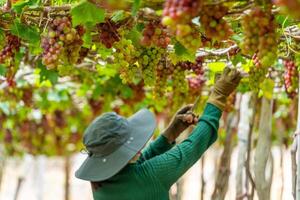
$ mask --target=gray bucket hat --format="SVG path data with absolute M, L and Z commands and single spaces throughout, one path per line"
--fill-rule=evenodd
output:
M 117 174 L 144 146 L 153 134 L 156 126 L 156 122 L 153 113 L 146 109 L 142 109 L 127 119 L 113 112 L 106 113 L 96 118 L 87 128 L 84 133 L 83 142 L 87 150 L 89 155 L 77 171 L 76 170 L 75 176 L 80 179 L 91 181 L 103 181 Z

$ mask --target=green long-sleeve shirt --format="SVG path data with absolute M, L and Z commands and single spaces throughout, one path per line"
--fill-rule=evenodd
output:
M 197 125 L 189 137 L 179 144 L 174 146 L 168 143 L 167 139 L 163 136 L 160 136 L 154 141 L 143 151 L 140 159 L 135 164 L 129 164 L 117 174 L 103 183 L 101 188 L 93 192 L 94 200 L 169 200 L 169 189 L 201 156 L 217 138 L 217 133 L 219 125 L 219 120 L 222 113 L 218 108 L 211 104 L 207 104 L 202 116 Z

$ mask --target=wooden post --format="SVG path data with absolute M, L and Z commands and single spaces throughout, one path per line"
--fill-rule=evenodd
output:
M 71 162 L 70 155 L 66 155 L 65 158 L 65 163 L 64 167 L 65 171 L 65 200 L 70 200 L 70 176 Z
M 272 119 L 273 101 L 263 97 L 262 99 L 262 103 L 260 116 L 259 131 L 258 139 L 256 148 L 255 152 L 255 156 L 254 171 L 255 175 L 254 182 L 255 180 L 256 189 L 259 200 L 270 200 L 270 191 L 272 182 L 273 166 L 273 159 L 271 151 L 271 141 Z M 270 170 L 267 169 L 268 160 L 270 164 Z

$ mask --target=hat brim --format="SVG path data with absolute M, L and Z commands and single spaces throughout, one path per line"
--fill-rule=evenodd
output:
M 156 126 L 156 122 L 153 113 L 146 109 L 142 109 L 130 117 L 128 119 L 130 130 L 130 136 L 128 140 L 119 148 L 114 152 L 107 156 L 100 157 L 96 155 L 89 156 L 75 173 L 75 176 L 80 179 L 91 181 L 102 181 L 107 179 L 113 176 L 119 172 L 122 168 L 126 166 L 131 159 L 142 149 L 149 140 L 153 134 Z

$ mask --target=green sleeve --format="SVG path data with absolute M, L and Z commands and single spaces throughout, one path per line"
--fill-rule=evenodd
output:
M 192 165 L 196 163 L 203 153 L 208 149 L 210 145 L 216 141 L 217 137 L 217 133 L 219 125 L 219 120 L 222 114 L 220 109 L 211 104 L 207 104 L 202 116 L 199 120 L 197 125 L 189 137 L 179 144 L 170 150 L 160 155 L 146 161 L 142 165 L 145 171 L 148 171 L 148 175 L 155 179 L 168 189 L 171 185 L 177 181 Z
M 139 160 L 138 159 L 138 163 L 144 162 L 144 161 L 161 154 L 164 153 L 169 150 L 174 146 L 174 144 L 170 144 L 165 136 L 161 135 L 157 138 L 146 147 L 142 152 L 142 154 Z

